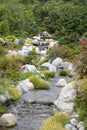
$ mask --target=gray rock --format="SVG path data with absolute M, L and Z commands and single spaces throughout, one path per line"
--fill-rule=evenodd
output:
M 64 79 L 60 79 L 56 84 L 56 86 L 63 87 L 67 84 L 66 80 Z
M 30 79 L 26 79 L 24 80 L 19 82 L 17 86 L 15 87 L 18 89 L 23 93 L 28 92 L 30 90 L 34 89 L 34 85 L 28 80 Z
M 70 120 L 71 125 L 76 126 L 77 126 L 78 122 L 77 119 L 74 118 Z
M 38 73 L 38 72 L 35 66 L 33 65 L 27 64 L 21 67 L 23 71 L 23 73 L 29 72 Z
M 58 68 L 62 67 L 62 63 L 63 63 L 62 59 L 58 57 L 58 59 L 57 57 L 54 61 L 53 59 L 52 65 L 56 66 Z
M 77 128 L 80 129 L 82 127 L 84 127 L 84 123 L 81 121 L 77 124 Z
M 0 123 L 2 126 L 9 127 L 13 126 L 17 124 L 17 120 L 16 116 L 10 113 L 8 114 L 3 114 L 0 119 Z
M 14 41 L 16 45 L 19 45 L 20 43 L 20 39 L 16 38 Z
M 81 126 L 79 130 L 84 130 L 86 129 L 82 126 L 82 128 Z
M 72 126 L 71 124 L 66 124 L 65 127 L 67 130 L 71 130 Z
M 57 70 L 55 66 L 48 62 L 44 63 L 41 65 L 41 67 L 49 69 L 49 71 L 56 72 Z
M 60 95 L 56 101 L 54 101 L 54 103 L 58 109 L 67 113 L 70 114 L 73 112 L 74 100 L 77 94 L 76 87 L 76 86 L 75 82 L 71 82 L 73 83 L 66 84 L 66 85 L 62 90 L 60 94 Z

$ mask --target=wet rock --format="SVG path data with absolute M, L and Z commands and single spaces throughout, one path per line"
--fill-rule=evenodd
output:
M 16 85 L 17 90 L 18 88 L 22 93 L 27 92 L 30 90 L 34 89 L 34 85 L 28 80 L 30 79 L 26 79 L 24 80 L 19 82 L 17 86 Z
M 74 118 L 70 120 L 71 125 L 76 126 L 77 126 L 78 122 L 77 119 Z
M 63 87 L 67 84 L 66 80 L 64 79 L 60 79 L 56 84 L 56 86 Z
M 16 116 L 10 113 L 8 114 L 3 114 L 0 119 L 0 123 L 2 126 L 9 127 L 13 126 L 17 124 L 17 120 Z
M 55 67 L 60 68 L 61 67 L 63 62 L 61 58 L 57 57 L 59 58 L 55 58 L 57 59 L 53 60 L 52 65 L 57 66 Z
M 71 82 L 73 83 L 65 84 L 67 85 L 63 88 L 61 93 L 60 94 L 60 95 L 56 101 L 54 101 L 54 103 L 57 107 L 59 109 L 62 111 L 67 112 L 65 113 L 71 114 L 73 112 L 74 100 L 77 94 L 76 87 L 76 86 L 75 82 Z

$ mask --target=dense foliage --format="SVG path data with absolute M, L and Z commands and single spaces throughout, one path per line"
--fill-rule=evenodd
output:
M 26 35 L 29 36 L 36 34 L 41 31 L 46 30 L 52 34 L 55 38 L 60 39 L 60 42 L 66 42 L 66 43 L 70 41 L 71 42 L 79 39 L 79 38 L 82 34 L 86 32 L 87 24 L 87 7 L 86 9 L 87 1 L 85 0 L 67 0 L 69 1 L 63 0 L 4 0 L 0 0 L 0 35 L 8 35 L 9 33 L 12 34 L 26 36 Z M 62 36 L 62 40 L 61 38 Z

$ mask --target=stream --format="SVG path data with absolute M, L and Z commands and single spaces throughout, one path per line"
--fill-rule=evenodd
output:
M 56 76 L 56 77 L 49 80 L 50 84 L 51 84 L 51 88 L 48 90 L 34 90 L 30 91 L 27 93 L 23 94 L 21 98 L 17 101 L 16 100 L 15 104 L 12 104 L 9 109 L 6 113 L 11 113 L 15 114 L 18 120 L 18 124 L 16 126 L 8 128 L 2 127 L 0 127 L 0 130 L 39 130 L 40 126 L 41 126 L 42 122 L 52 115 L 53 115 L 53 110 L 54 108 L 53 101 L 56 100 L 56 99 L 60 93 L 62 89 L 61 87 L 58 87 L 55 85 L 60 78 L 62 77 L 60 76 Z

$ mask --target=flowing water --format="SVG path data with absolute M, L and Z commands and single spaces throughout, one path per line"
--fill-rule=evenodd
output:
M 56 99 L 60 93 L 61 89 L 61 88 L 56 87 L 56 83 L 61 77 L 58 76 L 58 77 L 53 78 L 49 80 L 50 84 L 51 84 L 51 88 L 48 90 L 37 90 L 29 91 L 29 92 L 24 94 L 15 104 L 11 105 L 9 109 L 6 113 L 12 113 L 16 115 L 18 120 L 18 124 L 15 126 L 10 128 L 0 127 L 0 130 L 39 130 L 40 127 L 43 121 L 47 119 L 47 118 L 53 114 L 53 110 L 54 106 L 53 105 L 53 101 L 56 100 Z

